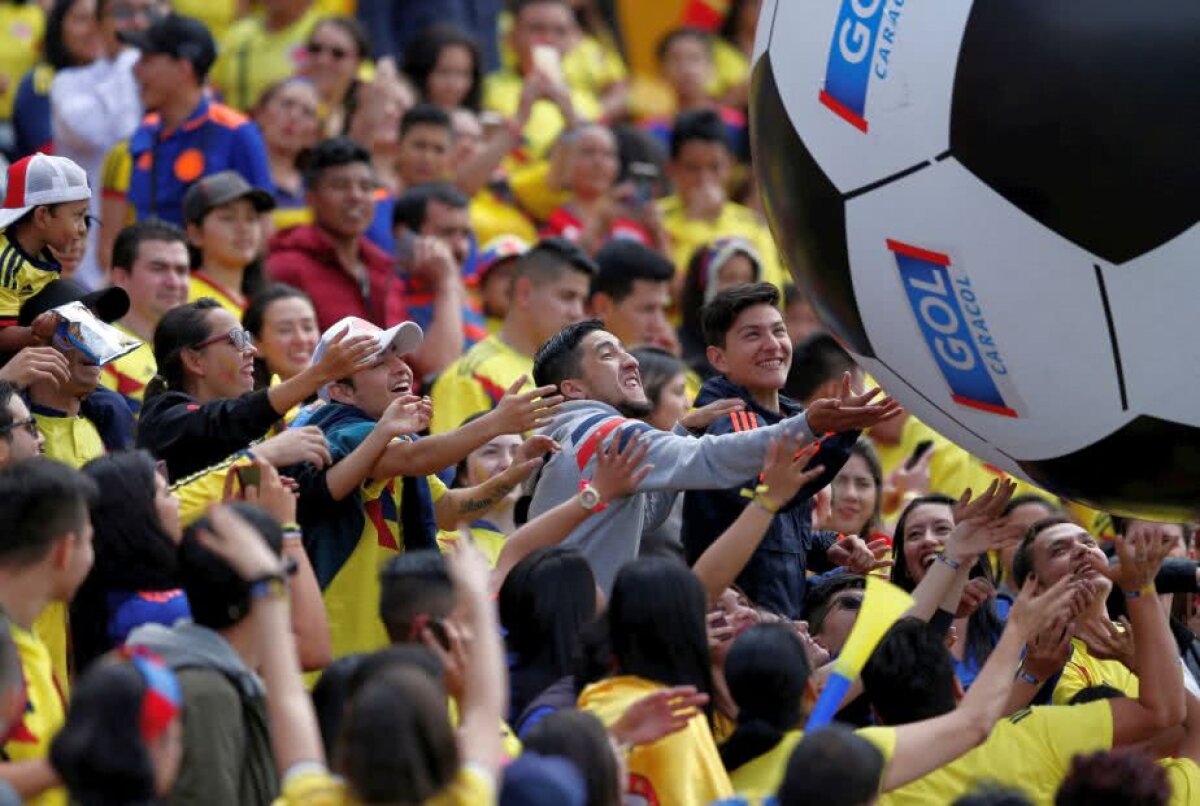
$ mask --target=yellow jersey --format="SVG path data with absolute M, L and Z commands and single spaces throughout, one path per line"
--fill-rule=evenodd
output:
M 369 480 L 362 485 L 361 492 L 364 511 L 379 515 L 364 517 L 361 536 L 350 555 L 323 591 L 334 658 L 351 654 L 376 651 L 389 645 L 388 637 L 379 613 L 380 588 L 379 575 L 388 561 L 404 551 L 403 535 L 398 518 L 394 521 L 383 512 L 401 512 L 402 480 L 398 478 L 379 481 Z M 433 503 L 439 501 L 447 488 L 436 476 L 427 476 Z
M 612 45 L 595 36 L 586 34 L 579 41 L 562 59 L 562 68 L 564 77 L 570 87 L 598 96 L 613 86 L 629 79 L 629 72 L 619 51 Z
M 328 771 L 317 769 L 306 769 L 296 774 L 287 776 L 284 781 L 280 797 L 274 801 L 274 806 L 352 806 L 358 802 L 348 791 L 345 781 L 331 775 Z M 456 776 L 447 788 L 432 798 L 425 801 L 424 806 L 486 806 L 497 803 L 496 781 L 490 772 L 474 765 L 466 764 L 460 768 Z
M 14 240 L 10 240 L 9 232 L 0 232 L 0 327 L 16 326 L 21 306 L 38 293 L 51 281 L 60 277 L 61 267 L 46 251 L 37 257 L 28 255 Z
M 497 530 L 493 524 L 485 520 L 479 520 L 472 523 L 469 528 L 472 540 L 486 558 L 490 568 L 495 569 L 506 538 L 505 534 Z M 454 550 L 458 543 L 459 537 L 458 532 L 439 532 L 437 539 L 439 549 L 443 553 L 448 553 Z
M 143 399 L 145 388 L 157 372 L 157 368 L 152 345 L 145 340 L 136 349 L 103 366 L 100 381 L 103 386 L 122 395 L 133 412 L 137 413 L 140 409 Z M 119 322 L 113 325 L 130 337 L 141 338 Z
M 936 432 L 913 415 L 909 415 L 902 429 L 899 441 L 894 444 L 886 444 L 877 440 L 871 440 L 880 460 L 885 479 L 910 457 L 917 444 L 925 440 L 932 441 L 934 451 L 929 461 L 930 475 L 929 492 L 944 494 L 956 499 L 968 488 L 977 496 L 997 478 L 1010 478 L 1004 471 L 986 463 Z M 1024 482 L 1013 479 L 1018 484 L 1017 495 L 1029 492 L 1037 493 L 1052 501 L 1053 497 Z M 891 512 L 884 515 L 894 515 L 899 513 Z
M 45 26 L 45 17 L 41 4 L 33 2 L 24 3 L 0 2 L 0 76 L 3 80 L 4 90 L 0 97 L 0 119 L 9 120 L 12 116 L 14 102 L 18 87 L 26 72 L 34 67 L 40 57 L 40 48 Z
M 508 184 L 517 203 L 535 220 L 544 220 L 559 207 L 569 201 L 571 197 L 569 191 L 552 187 L 550 181 L 550 163 L 544 160 L 535 160 L 524 164 L 512 164 L 508 166 Z
M 1121 662 L 1114 660 L 1102 660 L 1091 655 L 1083 641 L 1077 638 L 1071 638 L 1072 652 L 1063 669 L 1052 693 L 1052 704 L 1057 705 L 1068 705 L 1073 697 L 1081 690 L 1096 685 L 1108 685 L 1120 690 L 1129 698 L 1136 699 L 1139 692 L 1139 681 L 1137 676 Z
M 758 214 L 749 208 L 732 202 L 725 203 L 716 219 L 709 220 L 687 218 L 685 204 L 677 194 L 658 201 L 659 210 L 664 228 L 672 240 L 672 258 L 679 276 L 686 274 L 689 262 L 698 248 L 720 238 L 739 237 L 751 242 L 762 259 L 762 279 L 773 284 L 782 291 L 788 274 L 780 261 L 772 236 L 766 224 Z
M 721 761 L 706 715 L 700 713 L 693 717 L 683 729 L 651 744 L 634 747 L 629 753 L 627 792 L 651 803 L 674 804 L 681 806 L 705 806 L 715 800 L 731 797 L 734 789 Z M 609 727 L 620 718 L 628 707 L 645 696 L 663 688 L 661 684 L 634 676 L 616 676 L 590 685 L 580 694 L 578 704 L 581 710 L 591 712 Z
M 1113 733 L 1112 711 L 1109 701 L 1098 701 L 1083 705 L 1035 707 L 1024 709 L 997 723 L 985 742 L 952 762 L 913 782 L 883 794 L 877 802 L 881 806 L 921 806 L 950 803 L 979 784 L 991 781 L 1020 790 L 1037 806 L 1050 806 L 1074 756 L 1111 749 Z
M 49 650 L 40 638 L 37 626 L 30 632 L 10 623 L 10 633 L 18 652 L 25 691 L 26 705 L 19 723 L 13 726 L 3 749 L 5 760 L 22 761 L 42 759 L 48 757 L 50 742 L 65 723 L 65 696 L 59 686 L 53 668 Z M 68 800 L 66 791 L 60 788 L 47 791 L 39 796 L 25 801 L 30 806 L 66 806 Z
M 523 136 L 529 151 L 539 157 L 547 153 L 567 125 L 560 110 L 549 100 L 540 99 L 534 103 Z M 486 110 L 496 112 L 508 118 L 515 118 L 524 86 L 524 78 L 513 70 L 503 69 L 487 75 L 483 88 L 483 106 Z M 600 103 L 594 94 L 572 86 L 570 92 L 575 113 L 580 120 L 594 120 L 600 117 L 602 111 Z
M 306 57 L 305 48 L 310 32 L 325 14 L 315 3 L 301 18 L 291 25 L 278 31 L 270 32 L 265 29 L 263 18 L 258 15 L 240 21 L 232 25 L 220 44 L 219 55 L 210 75 L 212 83 L 221 93 L 225 104 L 246 113 L 254 107 L 263 91 L 272 85 L 297 73 Z
M 731 782 L 738 795 L 753 798 L 765 798 L 775 795 L 783 781 L 792 752 L 803 736 L 803 730 L 789 731 L 777 745 L 766 753 L 742 765 L 730 773 Z M 856 731 L 857 734 L 871 742 L 883 755 L 885 764 L 890 763 L 895 751 L 895 729 L 887 727 L 873 727 Z
M 431 394 L 433 409 L 429 432 L 436 434 L 457 428 L 472 415 L 489 411 L 496 406 L 508 388 L 523 375 L 530 378 L 523 390 L 532 388 L 533 359 L 516 351 L 495 335 L 491 335 L 476 344 L 444 370 L 432 387 Z
M 77 469 L 105 453 L 103 442 L 95 426 L 83 416 L 68 416 L 59 411 L 32 404 L 31 411 L 45 439 L 44 452 L 46 456 Z M 64 604 L 53 603 L 44 610 L 37 620 L 36 627 L 39 635 L 49 651 L 55 675 L 64 693 L 68 693 L 69 680 L 68 663 L 67 608 Z
M 238 0 L 173 0 L 172 6 L 175 13 L 196 18 L 206 25 L 215 39 L 220 40 L 237 18 L 238 10 Z
M 1161 759 L 1158 763 L 1163 767 L 1167 775 L 1171 790 L 1170 806 L 1194 806 L 1200 802 L 1200 768 L 1194 760 L 1185 757 Z
M 706 89 L 710 97 L 719 99 L 732 89 L 748 82 L 750 70 L 749 61 L 741 51 L 721 37 L 712 37 L 713 46 L 712 51 L 714 71 Z
M 538 240 L 537 230 L 526 216 L 514 206 L 507 203 L 490 190 L 485 189 L 480 191 L 472 198 L 468 209 L 472 226 L 478 243 L 485 244 L 502 235 L 514 235 L 532 244 Z
M 192 271 L 189 283 L 188 303 L 192 303 L 201 298 L 207 297 L 215 300 L 240 322 L 245 309 L 245 303 L 240 293 L 240 289 L 228 289 L 217 283 L 202 271 Z

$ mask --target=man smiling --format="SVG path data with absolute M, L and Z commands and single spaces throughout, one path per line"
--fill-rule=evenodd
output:
M 566 400 L 545 432 L 559 443 L 561 451 L 548 460 L 530 506 L 532 518 L 584 491 L 580 504 L 587 506 L 587 490 L 598 449 L 619 429 L 622 443 L 636 433 L 647 445 L 646 463 L 652 467 L 638 487 L 638 493 L 604 506 L 596 499 L 593 511 L 601 513 L 588 519 L 568 537 L 565 544 L 577 546 L 588 557 L 601 587 L 609 591 L 620 566 L 636 557 L 643 533 L 657 527 L 667 516 L 679 490 L 728 489 L 760 472 L 770 439 L 787 434 L 811 441 L 813 434 L 861 428 L 891 416 L 899 409 L 889 400 L 871 403 L 877 391 L 814 402 L 805 413 L 776 418 L 772 426 L 698 439 L 655 430 L 639 419 L 652 411 L 641 380 L 637 361 L 597 319 L 566 326 L 540 349 L 534 361 L 534 380 L 540 386 L 556 386 Z M 864 544 L 851 541 L 843 559 L 869 564 L 871 557 Z M 754 500 L 772 511 L 778 508 L 767 490 L 755 489 Z M 708 539 L 715 539 L 723 528 L 713 524 Z
M 695 403 L 699 406 L 721 399 L 741 398 L 746 407 L 712 423 L 706 433 L 715 436 L 756 431 L 801 416 L 802 405 L 779 394 L 787 381 L 793 349 L 779 306 L 779 291 L 769 283 L 738 285 L 716 295 L 701 312 L 709 362 L 720 374 L 705 383 Z M 806 569 L 829 570 L 835 565 L 847 565 L 858 574 L 872 570 L 875 560 L 862 539 L 852 535 L 839 541 L 833 532 L 813 532 L 811 495 L 831 482 L 848 458 L 862 424 L 849 422 L 828 428 L 812 428 L 817 435 L 825 435 L 811 465 L 824 467 L 825 472 L 788 501 L 775 501 L 778 511 L 767 534 L 736 581 L 754 603 L 796 620 L 801 614 L 807 588 Z M 757 466 L 731 484 L 720 484 L 717 491 L 685 496 L 682 537 L 689 561 L 694 562 L 757 495 Z M 849 395 L 848 384 L 843 384 L 844 394 Z

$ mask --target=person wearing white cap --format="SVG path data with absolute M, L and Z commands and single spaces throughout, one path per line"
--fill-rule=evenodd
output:
M 20 327 L 16 321 L 22 304 L 42 290 L 49 282 L 59 277 L 62 268 L 49 250 L 66 251 L 75 241 L 86 237 L 90 192 L 85 172 L 69 159 L 37 153 L 10 165 L 0 212 L 0 353 L 12 353 L 24 347 L 46 342 L 53 333 L 53 317 L 45 317 Z
M 328 403 L 315 409 L 306 424 L 318 426 L 325 435 L 333 462 L 331 470 L 306 469 L 293 474 L 301 486 L 299 518 L 328 613 L 334 657 L 380 649 L 389 642 L 378 612 L 380 571 L 389 559 L 406 550 L 437 548 L 436 533 L 478 518 L 542 465 L 540 456 L 557 446 L 550 440 L 536 436 L 524 442 L 512 467 L 479 486 L 448 490 L 434 474 L 463 460 L 469 452 L 501 434 L 522 434 L 544 425 L 563 399 L 548 387 L 517 394 L 527 379 L 520 377 L 493 411 L 454 431 L 417 440 L 410 437 L 396 438 L 402 421 L 415 416 L 427 421 L 430 405 L 413 394 L 414 373 L 403 356 L 418 348 L 424 336 L 418 325 L 407 321 L 385 331 L 362 319 L 347 316 L 326 330 L 313 356 L 316 362 L 332 340 L 373 333 L 377 340 L 377 357 L 350 376 L 325 385 L 320 394 Z M 357 468 L 352 486 L 345 486 L 348 464 Z

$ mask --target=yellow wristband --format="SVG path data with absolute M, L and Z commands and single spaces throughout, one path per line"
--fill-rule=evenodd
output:
M 781 505 L 776 503 L 767 497 L 770 491 L 768 485 L 760 485 L 755 488 L 755 492 L 753 502 L 772 515 L 777 514 Z
M 1131 600 L 1139 598 L 1143 596 L 1152 596 L 1157 593 L 1154 583 L 1149 583 L 1136 591 L 1125 591 L 1125 596 L 1127 600 Z

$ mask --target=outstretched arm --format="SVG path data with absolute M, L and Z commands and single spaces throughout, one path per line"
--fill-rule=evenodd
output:
M 370 472 L 370 478 L 382 479 L 404 476 L 420 476 L 439 472 L 460 462 L 472 451 L 499 435 L 525 433 L 547 425 L 554 411 L 564 398 L 555 394 L 553 385 L 518 394 L 526 381 L 526 376 L 521 376 L 507 391 L 496 408 L 481 417 L 450 431 L 424 438 L 416 442 L 392 442 Z
M 812 446 L 802 450 L 798 439 L 785 439 L 770 440 L 763 472 L 763 480 L 766 490 L 759 493 L 732 524 L 704 551 L 693 566 L 693 572 L 703 584 L 709 604 L 715 602 L 741 572 L 762 541 L 780 507 L 789 500 L 806 484 L 823 473 L 824 468 L 820 466 L 804 470 L 812 454 Z
M 1004 632 L 975 681 L 957 709 L 938 717 L 896 727 L 895 753 L 884 774 L 883 791 L 891 790 L 917 779 L 946 764 L 984 741 L 1003 712 L 1019 664 L 1022 646 L 1054 615 L 1071 607 L 1079 592 L 1078 584 L 1067 577 L 1041 595 L 1033 596 L 1034 582 L 1029 582 L 1011 611 Z

